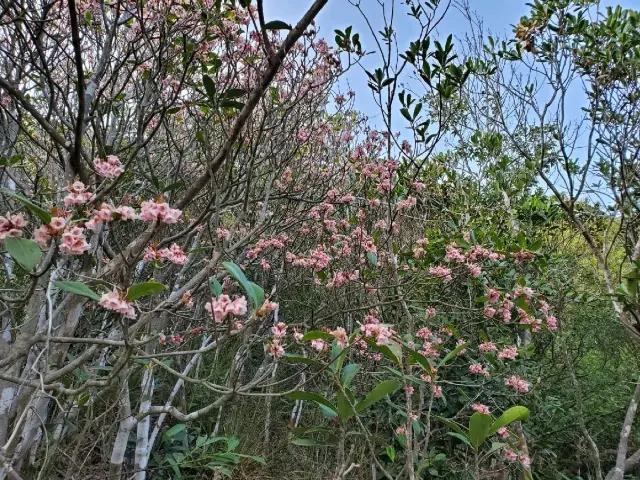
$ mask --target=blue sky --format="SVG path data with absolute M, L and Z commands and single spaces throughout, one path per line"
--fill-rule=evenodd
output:
M 485 32 L 498 37 L 507 35 L 511 36 L 512 26 L 518 22 L 521 16 L 526 15 L 530 9 L 526 4 L 531 0 L 469 0 L 471 8 L 483 22 Z M 327 39 L 330 45 L 334 44 L 334 29 L 344 30 L 348 26 L 353 25 L 353 31 L 361 33 L 361 41 L 365 50 L 375 50 L 375 45 L 359 12 L 346 0 L 329 0 L 328 4 L 317 18 L 316 25 L 323 37 Z M 356 101 L 355 108 L 369 116 L 373 123 L 377 123 L 378 111 L 371 97 L 371 93 L 367 86 L 366 76 L 361 69 L 357 68 L 348 72 L 341 81 L 342 90 L 346 90 L 345 81 L 356 93 Z M 264 0 L 266 21 L 281 20 L 294 24 L 304 13 L 311 4 L 313 0 Z M 410 40 L 415 40 L 416 26 L 415 19 L 406 16 L 407 9 L 402 0 L 395 0 L 397 10 L 395 24 L 401 49 L 405 48 Z M 468 22 L 452 7 L 438 29 L 436 37 L 445 38 L 449 33 L 460 39 L 469 31 Z M 382 24 L 378 0 L 360 0 L 361 6 L 368 16 L 375 30 L 379 31 Z M 626 8 L 639 8 L 640 0 L 602 0 L 601 6 L 621 5 Z M 581 95 L 578 91 L 572 101 L 577 113 L 582 102 Z M 364 63 L 366 68 L 372 69 L 379 65 L 373 56 Z M 392 0 L 385 0 L 389 6 Z

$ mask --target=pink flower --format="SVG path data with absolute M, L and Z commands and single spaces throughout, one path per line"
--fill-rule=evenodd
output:
M 484 353 L 489 352 L 496 351 L 497 349 L 496 345 L 492 342 L 484 342 L 478 346 L 479 350 L 479 351 Z
M 435 317 L 437 313 L 435 308 L 431 307 L 428 307 L 425 312 L 426 319 L 428 320 Z
M 21 214 L 14 214 L 16 215 L 7 214 L 6 217 L 0 216 L 0 240 L 3 240 L 8 237 L 22 237 L 22 230 L 28 223 Z
M 518 459 L 518 455 L 513 450 L 509 448 L 505 448 L 504 453 L 507 460 L 513 462 L 517 460 Z
M 279 339 L 275 338 L 271 343 L 267 343 L 264 348 L 265 352 L 266 352 L 274 359 L 279 359 L 285 355 L 285 351 L 281 344 Z
M 152 200 L 150 201 L 143 201 L 141 205 L 141 210 L 139 216 L 140 220 L 147 222 L 158 221 L 169 224 L 174 224 L 181 220 L 182 214 L 181 210 L 170 208 L 168 204 L 164 202 L 157 202 Z
M 469 370 L 470 372 L 478 375 L 489 376 L 490 374 L 488 370 L 483 365 L 479 364 L 475 363 L 477 364 L 470 364 L 469 366 Z
M 498 429 L 497 434 L 503 439 L 507 439 L 509 436 L 510 435 L 507 428 L 505 427 L 500 427 L 502 428 Z
M 280 338 L 280 339 L 285 337 L 287 332 L 287 325 L 283 322 L 279 322 L 279 323 L 272 327 L 271 330 L 275 338 Z
M 443 279 L 444 283 L 448 283 L 452 280 L 451 271 L 450 269 L 440 266 L 436 266 L 438 267 L 430 267 L 429 270 L 429 274 Z
M 556 331 L 558 327 L 557 325 L 557 321 L 556 317 L 552 315 L 548 315 L 546 318 L 546 323 L 547 327 L 551 332 Z
M 115 178 L 122 174 L 124 171 L 123 167 L 118 157 L 113 155 L 109 155 L 105 160 L 98 158 L 94 159 L 94 167 L 97 173 L 101 176 L 107 178 Z
M 263 259 L 262 259 L 260 263 L 261 268 L 266 271 L 270 270 L 271 268 L 271 266 L 267 260 Z
M 347 347 L 349 343 L 348 340 L 348 336 L 344 328 L 340 327 L 339 327 L 334 330 L 330 332 L 335 338 L 338 347 L 343 348 L 343 349 Z
M 65 230 L 62 236 L 62 241 L 60 247 L 60 253 L 68 255 L 81 255 L 90 248 L 90 245 L 88 244 L 84 235 L 84 229 L 76 226 Z
M 228 229 L 222 228 L 217 228 L 216 231 L 216 235 L 221 239 L 228 239 L 230 236 L 230 232 Z
M 246 297 L 242 296 L 243 297 L 238 297 L 231 302 L 227 309 L 230 314 L 236 316 L 241 316 L 247 314 L 247 302 Z
M 442 394 L 442 386 L 432 385 L 432 393 L 435 399 L 436 398 L 440 398 Z
M 51 238 L 49 226 L 45 225 L 41 225 L 41 226 L 35 229 L 33 239 L 40 247 L 44 247 L 49 242 L 47 241 Z
M 70 193 L 63 199 L 65 206 L 78 206 L 83 205 L 91 201 L 95 196 L 95 195 L 89 192 L 88 187 L 81 182 L 77 181 L 71 185 L 66 187 L 66 190 Z
M 516 375 L 512 375 L 512 376 L 504 379 L 504 384 L 507 386 L 512 388 L 517 391 L 521 393 L 527 393 L 529 389 L 529 384 Z
M 114 311 L 123 315 L 127 318 L 136 319 L 136 314 L 133 305 L 127 302 L 119 292 L 115 291 L 111 291 L 102 295 L 99 304 L 105 309 Z
M 470 407 L 474 410 L 485 415 L 489 415 L 490 412 L 489 407 L 483 404 L 479 403 L 475 403 Z
M 517 356 L 517 349 L 514 345 L 510 347 L 506 347 L 502 350 L 499 352 L 498 357 L 500 359 L 505 359 L 514 360 Z
M 472 277 L 476 278 L 480 276 L 482 272 L 482 271 L 481 267 L 477 264 L 473 263 L 467 263 L 467 268 L 469 271 Z
M 120 216 L 120 220 L 124 221 L 131 220 L 135 220 L 139 217 L 132 207 L 122 205 L 115 208 L 115 213 Z
M 406 427 L 404 426 L 398 426 L 395 431 L 396 435 L 406 435 Z
M 315 339 L 311 341 L 311 347 L 319 352 L 322 352 L 325 348 L 325 344 L 324 340 L 320 339 Z
M 165 259 L 174 264 L 179 265 L 184 265 L 188 262 L 188 258 L 179 245 L 175 243 L 173 243 L 170 248 L 167 248 L 157 251 L 156 259 Z M 147 255 L 145 255 L 146 260 Z
M 490 303 L 497 303 L 499 300 L 500 296 L 500 292 L 497 290 L 493 289 L 489 289 L 487 292 L 487 296 Z
M 296 343 L 300 343 L 303 339 L 304 335 L 295 328 L 294 327 L 293 339 Z
M 490 306 L 486 306 L 483 311 L 483 315 L 487 318 L 493 318 L 496 313 L 496 309 Z

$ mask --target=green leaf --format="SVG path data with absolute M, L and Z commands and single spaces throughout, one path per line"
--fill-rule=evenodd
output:
M 504 448 L 508 444 L 497 442 L 492 442 L 492 445 L 489 451 L 487 451 L 485 455 L 489 455 Z
M 334 413 L 338 413 L 337 409 L 329 400 L 322 396 L 318 394 L 310 392 L 302 391 L 295 391 L 287 395 L 290 399 L 295 400 L 303 400 L 312 401 L 320 405 L 322 405 L 333 411 Z
M 446 355 L 440 363 L 438 367 L 439 368 L 446 364 L 447 362 L 458 355 L 458 353 L 464 349 L 468 346 L 468 342 L 463 344 L 459 345 Z
M 23 204 L 29 210 L 36 215 L 45 223 L 50 223 L 52 216 L 49 212 L 45 210 L 25 197 L 17 193 L 12 190 L 5 188 L 0 188 L 0 193 L 11 196 Z
M 164 434 L 165 439 L 170 439 L 175 436 L 179 433 L 186 429 L 186 425 L 184 424 L 177 424 L 173 426 L 166 432 Z
M 264 27 L 267 30 L 291 30 L 292 26 L 283 21 L 275 20 L 276 21 L 271 21 L 266 23 Z
M 41 254 L 40 247 L 32 240 L 15 237 L 7 237 L 5 240 L 5 247 L 10 256 L 26 270 L 30 272 L 34 270 L 40 261 Z
M 499 429 L 512 423 L 516 421 L 523 421 L 528 419 L 529 415 L 529 408 L 522 406 L 515 406 L 503 412 L 503 413 L 491 426 L 488 433 L 489 435 L 495 433 Z
M 469 433 L 468 433 L 470 442 L 473 448 L 477 450 L 479 446 L 483 443 L 489 434 L 489 430 L 491 425 L 492 419 L 490 415 L 486 415 L 476 411 L 470 418 L 469 427 Z
M 334 339 L 333 335 L 330 334 L 326 332 L 320 331 L 310 331 L 305 334 L 302 339 L 304 341 L 309 341 L 317 339 L 321 339 L 330 341 Z
M 87 297 L 96 301 L 99 301 L 101 297 L 95 292 L 85 285 L 84 283 L 75 281 L 54 281 L 54 285 L 59 289 L 82 296 Z
M 520 296 L 514 300 L 514 304 L 526 312 L 528 314 L 533 316 L 534 312 L 526 301 L 524 297 Z
M 215 275 L 214 275 L 210 277 L 210 288 L 211 294 L 215 297 L 219 297 L 223 291 L 223 287 L 217 279 Z
M 243 454 L 236 453 L 235 455 L 242 458 L 246 458 L 254 461 L 263 465 L 266 465 L 266 461 L 263 457 L 251 455 Z
M 207 75 L 203 75 L 203 85 L 210 99 L 213 100 L 215 99 L 216 88 L 215 83 L 211 77 Z
M 284 359 L 289 362 L 293 363 L 297 363 L 306 364 L 320 368 L 324 367 L 322 363 L 310 358 L 306 357 L 299 356 L 291 354 L 285 353 Z
M 360 370 L 360 365 L 354 363 L 350 363 L 343 368 L 342 373 L 341 379 L 341 383 L 345 388 L 348 387 L 351 381 Z
M 229 99 L 238 98 L 246 95 L 248 91 L 241 89 L 233 88 L 228 90 L 227 90 L 222 94 L 225 99 Z
M 386 454 L 393 463 L 395 460 L 396 455 L 394 447 L 390 445 L 386 447 Z
M 426 371 L 430 374 L 433 372 L 433 368 L 426 357 L 425 357 L 415 350 L 405 346 L 403 346 L 403 350 L 407 353 L 410 358 L 417 363 Z
M 399 389 L 401 385 L 401 382 L 394 380 L 387 380 L 382 382 L 375 387 L 367 394 L 365 398 L 358 403 L 355 408 L 357 412 L 361 412 L 383 398 Z
M 386 345 L 377 345 L 375 341 L 366 337 L 365 340 L 369 347 L 376 351 L 380 353 L 395 363 L 400 365 L 402 361 L 402 351 L 401 347 L 395 342 L 391 342 Z
M 255 310 L 259 309 L 264 302 L 264 291 L 258 286 L 256 284 L 249 281 L 240 267 L 232 262 L 223 262 L 223 267 L 233 278 L 239 282 L 241 286 L 245 291 L 251 302 Z
M 244 103 L 233 100 L 223 100 L 220 105 L 224 108 L 231 108 L 235 109 L 240 110 L 244 107 Z
M 355 413 L 352 406 L 349 401 L 347 397 L 342 391 L 338 390 L 337 393 L 337 406 L 340 419 L 345 425 L 353 415 Z
M 132 302 L 140 298 L 145 296 L 154 295 L 163 292 L 168 288 L 166 286 L 160 283 L 154 281 L 150 281 L 132 285 L 128 288 L 126 298 L 127 301 Z
M 316 440 L 304 438 L 296 438 L 291 441 L 292 444 L 302 446 L 324 446 L 324 445 L 316 441 Z
M 447 432 L 447 435 L 449 435 L 457 438 L 461 440 L 469 446 L 471 446 L 471 444 L 468 438 L 463 434 L 456 432 Z
M 451 420 L 439 416 L 435 416 L 436 419 L 458 433 L 464 435 L 466 434 L 465 430 L 459 425 L 455 422 Z
M 378 261 L 377 255 L 375 253 L 371 252 L 367 252 L 366 256 L 370 264 L 371 263 L 373 265 L 377 265 Z

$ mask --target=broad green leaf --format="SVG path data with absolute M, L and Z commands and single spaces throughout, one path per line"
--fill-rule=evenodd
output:
M 310 392 L 302 391 L 295 391 L 287 395 L 290 399 L 295 400 L 301 400 L 312 401 L 320 405 L 322 405 L 333 411 L 334 413 L 338 413 L 337 409 L 329 400 L 322 396 L 318 394 Z
M 127 301 L 131 302 L 145 296 L 154 295 L 163 292 L 168 288 L 166 286 L 160 283 L 154 281 L 150 281 L 132 285 L 128 288 L 126 298 Z
M 210 99 L 213 100 L 215 99 L 216 89 L 215 83 L 211 77 L 207 75 L 203 75 L 203 85 Z
M 267 30 L 291 30 L 292 26 L 283 21 L 275 20 L 276 21 L 271 21 L 266 23 L 264 27 Z
M 321 404 L 318 404 L 319 407 L 324 416 L 329 420 L 331 420 L 337 417 L 338 416 L 337 412 Z
M 330 370 L 335 373 L 339 373 L 342 368 L 342 366 L 345 357 L 346 351 L 338 346 L 335 340 L 332 342 L 331 363 L 329 366 Z
M 304 335 L 302 340 L 305 341 L 309 341 L 317 339 L 321 339 L 331 341 L 334 337 L 330 334 L 326 332 L 320 331 L 309 331 Z
M 329 443 L 321 443 L 313 439 L 301 438 L 296 438 L 291 441 L 292 444 L 300 446 L 333 446 L 333 444 Z
M 502 449 L 508 445 L 506 443 L 496 442 L 492 442 L 492 445 L 489 451 L 485 452 L 487 456 L 493 453 Z
M 457 438 L 461 440 L 469 446 L 471 447 L 471 444 L 468 438 L 463 434 L 456 432 L 447 432 L 447 435 L 449 435 Z
M 170 439 L 175 436 L 179 433 L 186 429 L 186 425 L 184 424 L 177 424 L 173 426 L 170 429 L 163 434 L 166 439 Z
M 75 281 L 55 281 L 54 284 L 58 289 L 62 290 L 92 299 L 92 300 L 99 301 L 101 297 L 95 292 L 85 285 L 84 283 Z
M 460 434 L 465 435 L 466 433 L 465 429 L 453 421 L 439 416 L 435 416 L 436 419 L 450 428 L 456 432 Z
M 223 291 L 223 287 L 217 279 L 215 275 L 212 275 L 210 279 L 210 288 L 211 294 L 215 297 L 219 297 Z
M 492 419 L 490 415 L 486 415 L 476 411 L 470 418 L 468 435 L 472 447 L 477 450 L 479 446 L 483 443 L 489 434 L 489 430 L 491 425 Z
M 340 419 L 344 425 L 353 416 L 354 412 L 353 408 L 350 403 L 348 397 L 338 389 L 337 394 L 337 406 Z
M 266 462 L 263 457 L 251 455 L 235 453 L 238 457 L 245 458 L 252 460 L 263 465 L 266 465 Z
M 51 213 L 47 211 L 38 205 L 32 202 L 25 197 L 9 189 L 5 188 L 0 188 L 0 193 L 11 196 L 24 205 L 29 210 L 36 215 L 45 223 L 50 223 L 52 217 Z
M 457 356 L 459 352 L 466 348 L 468 346 L 468 342 L 463 344 L 459 345 L 446 355 L 440 363 L 438 367 L 439 368 L 445 365 L 448 361 Z
M 371 252 L 367 252 L 366 256 L 367 256 L 368 261 L 373 265 L 377 265 L 378 261 L 377 255 L 375 253 Z
M 389 445 L 386 447 L 386 451 L 387 455 L 392 462 L 396 461 L 395 460 L 396 455 L 395 450 L 392 445 Z
M 386 345 L 377 345 L 375 341 L 369 338 L 364 338 L 365 342 L 367 343 L 369 347 L 376 351 L 380 353 L 395 363 L 400 365 L 402 361 L 402 350 L 400 346 L 395 342 L 391 342 Z
M 417 351 L 406 346 L 402 346 L 403 349 L 412 360 L 420 365 L 424 370 L 430 374 L 432 373 L 433 369 L 427 358 L 422 355 Z
M 526 301 L 524 297 L 520 296 L 522 297 L 519 297 L 514 300 L 514 304 L 526 312 L 528 314 L 533 316 L 534 312 Z
M 341 382 L 344 388 L 349 386 L 351 381 L 360 370 L 360 365 L 353 363 L 345 365 L 342 371 Z
M 298 363 L 305 364 L 317 367 L 321 369 L 324 365 L 316 360 L 306 357 L 299 356 L 291 354 L 285 353 L 284 360 L 291 363 Z
M 240 267 L 232 262 L 223 262 L 223 267 L 233 278 L 239 282 L 241 286 L 245 291 L 251 302 L 255 310 L 259 309 L 264 302 L 264 291 L 255 284 L 249 281 Z
M 361 412 L 383 398 L 399 389 L 401 385 L 401 382 L 394 380 L 387 380 L 380 383 L 369 392 L 364 399 L 359 402 L 355 407 L 357 412 Z
M 503 412 L 503 413 L 491 426 L 488 433 L 489 435 L 495 433 L 499 429 L 512 423 L 516 421 L 523 421 L 528 419 L 529 415 L 529 408 L 522 406 L 515 406 Z
M 7 237 L 5 240 L 5 247 L 10 256 L 26 270 L 30 272 L 34 270 L 40 261 L 41 254 L 40 247 L 32 240 L 15 237 Z

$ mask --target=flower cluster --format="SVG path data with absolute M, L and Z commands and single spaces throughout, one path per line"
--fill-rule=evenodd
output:
M 157 250 L 155 246 L 150 246 L 145 249 L 143 260 L 146 261 L 162 261 L 166 260 L 177 265 L 183 265 L 187 263 L 188 259 L 185 253 L 179 245 L 174 243 L 168 248 Z
M 105 160 L 98 158 L 94 159 L 94 167 L 97 173 L 101 176 L 107 178 L 116 178 L 124 172 L 124 169 L 118 157 L 113 155 L 108 155 Z
M 247 314 L 247 301 L 245 296 L 238 297 L 232 301 L 228 295 L 222 294 L 218 298 L 206 303 L 205 305 L 205 309 L 212 317 L 216 323 L 221 323 L 228 315 L 237 316 L 241 316 Z
M 182 220 L 182 211 L 177 209 L 170 208 L 168 204 L 161 200 L 157 201 L 151 200 L 142 202 L 139 217 L 141 221 L 150 222 L 157 221 L 168 224 L 174 224 Z
M 114 290 L 106 293 L 102 295 L 100 300 L 99 305 L 108 310 L 111 310 L 121 314 L 127 318 L 136 319 L 136 314 L 132 304 L 126 301 L 123 294 Z
M 63 199 L 65 206 L 80 206 L 92 201 L 95 196 L 94 194 L 88 191 L 88 187 L 81 182 L 77 181 L 71 185 L 66 187 L 66 189 L 69 193 Z
M 504 384 L 507 386 L 512 388 L 517 391 L 521 393 L 527 393 L 529 389 L 529 384 L 516 375 L 513 375 L 504 379 Z
M 9 213 L 5 216 L 0 216 L 0 240 L 3 240 L 8 237 L 18 237 L 22 236 L 22 230 L 28 223 L 21 214 L 10 215 Z

